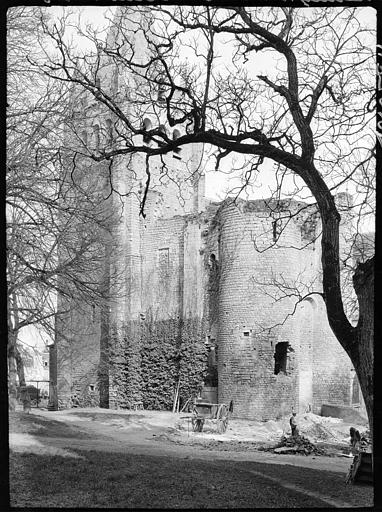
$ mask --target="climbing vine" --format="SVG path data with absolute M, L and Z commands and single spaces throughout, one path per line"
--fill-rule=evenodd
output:
M 199 387 L 207 372 L 207 362 L 208 354 L 205 342 L 205 329 L 204 322 L 197 318 L 183 320 L 181 328 L 181 342 L 179 348 L 179 380 L 180 384 L 179 388 L 180 402 L 183 405 L 187 399 L 196 395 Z
M 168 410 L 172 408 L 175 387 L 177 380 L 179 360 L 178 357 L 179 333 L 179 321 L 175 319 L 156 321 L 149 320 L 142 324 L 141 331 L 141 367 L 142 389 L 142 399 L 144 407 L 150 409 Z
M 191 397 L 197 394 L 199 386 L 207 371 L 207 351 L 205 343 L 205 330 L 203 322 L 198 318 L 182 320 L 176 318 L 165 320 L 155 320 L 148 316 L 142 323 L 134 322 L 119 328 L 111 326 L 108 351 L 109 379 L 109 407 L 129 408 L 136 402 L 142 402 L 145 409 L 164 410 L 172 410 L 176 390 L 179 385 L 179 396 L 181 404 Z M 102 379 L 105 383 L 105 376 L 103 371 Z
M 114 406 L 122 408 L 129 408 L 136 402 L 141 401 L 141 373 L 139 323 L 135 322 L 131 322 L 121 327 L 112 326 L 110 334 L 109 347 L 110 375 L 110 388 L 109 393 L 111 402 L 110 406 Z

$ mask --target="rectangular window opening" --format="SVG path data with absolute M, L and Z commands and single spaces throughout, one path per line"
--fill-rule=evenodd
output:
M 274 357 L 275 361 L 274 368 L 274 374 L 276 375 L 280 373 L 286 374 L 287 372 L 288 351 L 289 343 L 287 342 L 280 342 L 276 344 L 275 349 Z

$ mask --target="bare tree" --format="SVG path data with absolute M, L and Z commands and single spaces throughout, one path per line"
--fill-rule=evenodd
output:
M 65 136 L 64 126 L 68 119 L 68 101 L 71 93 L 66 86 L 51 80 L 31 67 L 28 60 L 33 52 L 33 59 L 39 59 L 36 42 L 39 20 L 37 16 L 39 10 L 22 7 L 9 10 L 8 27 L 8 84 L 6 213 L 7 253 L 8 359 L 10 408 L 15 407 L 16 387 L 16 375 L 20 384 L 25 382 L 21 333 L 24 328 L 32 325 L 53 337 L 56 328 L 57 310 L 57 296 L 71 300 L 66 302 L 69 308 L 76 308 L 80 303 L 102 304 L 107 292 L 99 283 L 104 267 L 105 239 L 109 239 L 108 228 L 111 216 L 105 207 L 95 171 L 93 181 L 83 180 L 74 184 L 66 167 L 68 155 L 61 149 L 61 142 Z M 60 314 L 69 312 L 62 310 Z
M 347 185 L 356 198 L 352 208 L 359 221 L 373 215 L 374 191 L 373 163 L 375 138 L 371 127 L 374 111 L 373 33 L 361 19 L 365 12 L 357 8 L 320 8 L 307 10 L 291 8 L 206 7 L 131 7 L 120 9 L 111 22 L 111 36 L 105 42 L 91 29 L 78 31 L 94 48 L 92 55 L 77 54 L 65 37 L 65 23 L 41 23 L 57 49 L 46 53 L 46 60 L 40 67 L 48 76 L 64 83 L 74 83 L 88 91 L 103 111 L 112 114 L 116 140 L 112 147 L 105 146 L 87 155 L 94 161 L 112 160 L 119 155 L 142 153 L 146 159 L 146 188 L 141 205 L 142 214 L 151 178 L 150 161 L 192 143 L 201 143 L 216 156 L 216 170 L 228 156 L 239 154 L 243 171 L 242 188 L 248 187 L 270 159 L 275 165 L 280 187 L 289 180 L 287 194 L 310 198 L 316 204 L 322 227 L 322 294 L 331 328 L 353 363 L 362 388 L 371 428 L 373 416 L 373 306 L 374 258 L 356 266 L 353 277 L 359 312 L 358 322 L 354 326 L 346 315 L 341 287 L 341 254 L 339 240 L 340 213 L 333 196 Z M 98 79 L 102 66 L 113 65 L 120 83 L 113 92 L 109 84 L 100 84 Z M 164 116 L 169 127 L 180 130 L 176 137 L 169 136 L 159 125 Z M 257 73 L 257 55 L 263 55 L 270 61 L 265 71 Z M 148 110 L 158 119 L 158 126 L 145 125 L 143 121 Z

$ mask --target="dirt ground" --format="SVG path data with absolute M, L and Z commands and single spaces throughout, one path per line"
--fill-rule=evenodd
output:
M 231 418 L 224 434 L 217 433 L 213 422 L 207 422 L 203 433 L 193 433 L 186 414 L 175 414 L 163 411 L 113 411 L 102 409 L 73 409 L 65 411 L 50 412 L 42 409 L 33 409 L 30 415 L 19 412 L 11 413 L 9 441 L 11 452 L 14 456 L 12 468 L 20 480 L 23 493 L 14 487 L 10 497 L 14 506 L 39 506 L 39 494 L 31 495 L 31 489 L 22 482 L 29 463 L 49 465 L 49 461 L 76 461 L 80 465 L 102 453 L 103 464 L 109 458 L 125 457 L 147 462 L 140 474 L 140 486 L 144 474 L 150 475 L 154 460 L 163 468 L 171 461 L 169 472 L 179 465 L 184 469 L 175 473 L 172 480 L 177 479 L 183 474 L 181 485 L 186 486 L 184 471 L 192 473 L 192 481 L 199 480 L 202 488 L 213 470 L 217 479 L 229 478 L 230 483 L 237 480 L 237 463 L 242 475 L 235 488 L 242 485 L 250 478 L 266 480 L 266 486 L 275 486 L 287 494 L 284 504 L 286 508 L 297 506 L 294 500 L 307 507 L 320 506 L 371 506 L 373 497 L 371 487 L 358 487 L 344 484 L 344 479 L 352 461 L 347 455 L 349 451 L 349 424 L 334 418 L 323 418 L 309 413 L 297 417 L 301 434 L 325 448 L 326 456 L 309 455 L 275 454 L 270 448 L 275 445 L 282 435 L 289 433 L 288 418 L 264 423 Z M 188 499 L 175 493 L 171 502 L 162 501 L 169 495 L 167 491 L 153 498 L 154 506 L 187 508 L 195 506 L 195 496 Z M 52 489 L 49 499 L 45 497 L 43 506 L 104 506 L 105 495 L 98 497 L 99 504 L 89 501 L 80 502 L 80 493 L 69 502 L 64 500 L 65 505 L 58 505 Z M 233 492 L 219 505 L 224 508 L 233 508 L 253 505 L 253 486 L 248 486 L 236 500 L 227 501 Z M 138 495 L 119 496 L 113 506 L 136 506 L 135 499 L 142 503 Z M 201 500 L 204 490 L 198 498 L 197 505 L 215 508 L 211 500 L 211 492 L 218 492 L 206 486 L 206 501 Z M 228 486 L 222 484 L 218 500 L 228 492 Z M 266 493 L 255 498 L 258 503 L 265 499 Z M 353 425 L 361 431 L 367 430 L 365 425 Z M 151 493 L 156 485 L 150 484 Z M 229 470 L 229 476 L 221 475 Z M 113 493 L 115 500 L 118 493 Z

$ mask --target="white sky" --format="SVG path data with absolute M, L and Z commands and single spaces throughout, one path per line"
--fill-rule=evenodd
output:
M 89 7 L 57 6 L 52 6 L 47 9 L 55 16 L 60 16 L 62 13 L 70 11 L 74 13 L 76 17 L 81 16 L 82 27 L 91 24 L 95 29 L 104 30 L 105 37 L 107 32 L 108 20 L 104 17 L 112 18 L 117 7 L 103 7 L 93 6 Z M 214 200 L 222 200 L 231 189 L 240 184 L 232 175 L 228 176 L 229 171 L 231 170 L 232 160 L 228 158 L 220 165 L 225 173 L 217 173 L 212 170 L 214 167 L 214 161 L 210 160 L 206 165 L 206 196 Z M 246 190 L 246 198 L 258 198 L 270 195 L 270 188 L 274 182 L 273 162 L 269 160 L 265 160 L 261 168 L 261 173 L 256 181 L 256 186 L 250 187 Z M 270 54 L 262 52 L 258 53 L 251 52 L 250 61 L 251 69 L 256 69 L 256 74 L 266 74 L 269 70 Z M 360 22 L 364 22 L 373 27 L 376 25 L 376 11 L 372 8 L 360 8 L 358 18 Z M 228 58 L 230 58 L 229 52 L 227 52 Z M 221 62 L 224 64 L 224 57 Z

